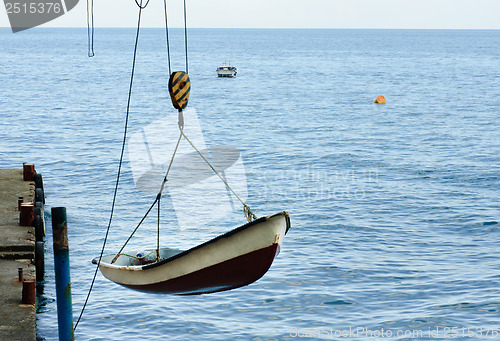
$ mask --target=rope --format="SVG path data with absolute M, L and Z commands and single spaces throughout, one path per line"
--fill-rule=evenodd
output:
M 164 0 L 164 14 L 165 20 L 166 38 L 167 52 L 168 56 L 169 74 L 171 74 L 172 73 L 171 68 L 171 64 L 169 36 L 168 30 L 167 7 L 167 0 Z M 185 55 L 186 73 L 190 73 L 188 71 L 188 49 L 187 28 L 187 19 L 186 0 L 184 0 L 184 29 Z
M 157 240 L 156 257 L 156 261 L 159 261 L 160 256 L 159 252 L 160 248 L 160 212 L 161 204 L 160 199 L 161 201 L 161 195 L 158 199 L 158 203 L 157 218 Z
M 237 194 L 231 187 L 228 183 L 217 171 L 212 165 L 205 157 L 196 147 L 191 141 L 185 134 L 183 130 L 181 128 L 181 134 L 201 157 L 209 166 L 225 185 L 233 194 L 240 202 L 243 206 L 244 212 L 246 217 L 249 222 L 253 219 L 253 220 L 257 219 L 257 216 L 252 212 L 250 208 Z
M 166 44 L 167 50 L 168 60 L 169 76 L 172 72 L 171 71 L 171 62 L 170 51 L 169 44 L 170 46 L 169 39 L 169 35 L 167 13 L 167 0 L 164 0 L 164 6 L 165 20 L 166 38 Z
M 92 0 L 87 0 L 87 23 L 88 45 L 88 57 L 93 57 L 95 56 L 94 49 L 94 1 Z
M 186 73 L 188 73 L 189 75 L 188 68 L 188 55 L 187 36 L 187 24 L 186 5 L 186 0 L 184 0 L 184 24 L 185 42 L 185 51 L 186 69 Z
M 117 175 L 114 191 L 110 215 L 102 248 L 93 278 L 85 301 L 78 319 L 75 325 L 74 329 L 75 331 L 80 321 L 90 297 L 91 292 L 93 288 L 104 251 L 107 241 L 114 212 L 120 177 L 124 154 L 125 149 L 128 125 L 131 98 L 135 68 L 137 51 L 140 29 L 141 16 L 143 7 L 139 6 L 139 10 L 137 26 L 135 43 L 132 67 L 129 88 L 127 104 L 126 115 L 123 137 L 122 146 Z
M 147 259 L 146 261 L 142 262 L 141 261 L 145 259 L 151 255 L 156 252 L 157 254 L 156 262 L 160 260 L 158 251 L 157 250 L 153 250 L 148 253 L 140 256 L 139 257 L 140 253 L 139 253 L 136 255 L 132 255 L 124 253 L 120 254 L 122 255 L 131 258 L 133 258 L 132 265 L 143 265 L 154 262 L 151 260 L 153 259 Z M 136 259 L 137 260 L 141 262 L 138 264 L 135 263 Z
M 131 258 L 142 259 L 147 257 L 152 254 L 156 252 L 156 250 L 153 250 L 148 253 L 141 256 L 126 254 L 127 253 L 123 253 L 120 255 L 125 256 Z
M 88 57 L 95 57 L 94 46 L 94 0 L 87 0 L 87 24 L 88 46 Z M 135 0 L 136 5 L 141 9 L 145 9 L 149 4 L 150 0 L 148 0 L 144 6 L 142 6 L 142 0 L 140 0 L 140 4 L 137 0 Z M 166 19 L 166 0 L 164 0 L 165 4 L 165 21 Z M 169 74 L 170 72 L 170 54 L 168 51 L 169 55 Z M 167 33 L 167 42 L 168 40 L 168 31 Z
M 160 194 L 163 192 L 166 181 L 175 157 L 177 151 L 181 141 L 183 133 L 183 122 L 183 118 L 181 118 L 182 112 L 181 110 L 179 113 L 179 127 L 181 132 L 178 139 L 171 159 L 165 175 L 160 189 Z
M 150 1 L 151 0 L 147 0 L 146 4 L 143 7 L 142 4 L 142 0 L 140 0 L 140 4 L 137 0 L 135 0 L 136 5 L 141 9 L 145 9 L 149 3 Z

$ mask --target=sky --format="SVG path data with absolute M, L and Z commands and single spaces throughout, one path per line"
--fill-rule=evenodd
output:
M 353 28 L 400 29 L 500 29 L 500 0 L 186 0 L 188 27 L 193 28 Z M 134 0 L 94 0 L 95 27 L 136 27 L 138 9 Z M 76 7 L 64 15 L 42 26 L 48 27 L 86 27 L 86 0 L 80 0 Z M 163 0 L 151 0 L 143 14 L 143 27 L 164 27 Z M 168 0 L 169 27 L 183 27 L 183 0 Z M 9 21 L 4 7 L 0 5 L 0 26 L 9 27 Z

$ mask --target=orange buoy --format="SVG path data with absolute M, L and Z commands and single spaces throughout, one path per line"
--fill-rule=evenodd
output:
M 375 100 L 372 102 L 379 104 L 385 104 L 386 102 L 386 98 L 384 96 L 380 95 L 378 96 L 377 96 Z

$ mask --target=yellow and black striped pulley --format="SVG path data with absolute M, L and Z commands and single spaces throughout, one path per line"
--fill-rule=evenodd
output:
M 170 74 L 169 85 L 169 91 L 173 106 L 179 110 L 185 109 L 187 105 L 191 86 L 189 77 L 187 73 L 182 71 L 177 71 Z

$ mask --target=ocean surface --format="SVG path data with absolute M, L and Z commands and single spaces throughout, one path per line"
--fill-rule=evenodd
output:
M 154 295 L 132 291 L 110 282 L 99 273 L 84 314 L 75 332 L 76 340 L 275 340 L 298 339 L 500 339 L 500 31 L 446 30 L 339 30 L 189 29 L 190 108 L 195 108 L 206 145 L 226 145 L 238 148 L 243 159 L 248 193 L 246 202 L 258 216 L 289 210 L 292 225 L 280 253 L 267 273 L 258 281 L 240 289 L 199 296 Z M 68 214 L 73 310 L 76 321 L 86 297 L 96 267 L 90 261 L 100 253 L 109 219 L 122 143 L 136 29 L 96 29 L 94 58 L 88 58 L 86 29 L 59 29 L 37 28 L 14 34 L 8 29 L 0 29 L 0 168 L 22 168 L 22 162 L 32 162 L 43 176 L 46 196 L 46 281 L 37 308 L 38 337 L 42 340 L 58 340 L 50 208 L 65 205 Z M 167 86 L 169 77 L 164 29 L 143 29 L 140 36 L 128 127 L 129 135 L 162 118 L 177 114 L 170 101 Z M 114 215 L 105 254 L 117 252 L 156 196 L 138 191 L 135 186 L 127 151 L 124 160 Z M 179 228 L 171 201 L 163 199 L 161 245 L 188 248 L 246 222 L 240 208 L 208 224 L 194 228 Z M 184 70 L 183 29 L 172 29 L 171 36 L 172 70 Z M 155 223 L 154 218 L 141 227 L 134 242 L 137 247 L 155 247 Z M 238 68 L 237 78 L 217 79 L 215 68 L 227 61 Z M 385 95 L 387 105 L 373 104 L 376 95 Z

